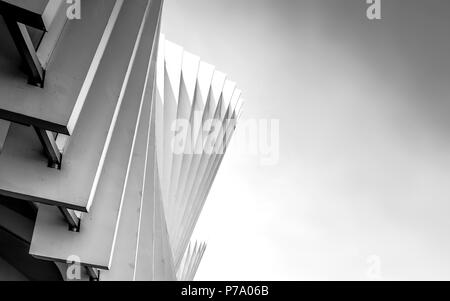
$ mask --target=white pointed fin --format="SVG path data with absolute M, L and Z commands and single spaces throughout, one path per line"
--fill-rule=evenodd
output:
M 189 103 L 192 107 L 194 99 L 197 80 L 198 74 L 199 74 L 199 70 L 200 58 L 188 52 L 184 52 L 182 66 L 182 77 L 185 87 L 187 95 L 187 99 L 189 100 Z
M 236 89 L 231 100 L 230 107 L 230 111 L 231 115 L 233 115 L 239 102 L 242 92 L 242 90 L 238 89 Z
M 210 109 L 213 115 L 215 113 L 220 103 L 221 96 L 225 88 L 224 85 L 225 85 L 227 76 L 223 73 L 219 71 L 215 71 L 213 77 L 212 84 L 211 82 L 210 103 Z
M 222 98 L 222 110 L 226 112 L 227 110 L 230 105 L 232 98 L 236 89 L 236 83 L 232 81 L 228 80 L 227 80 L 224 85 L 223 89 Z
M 161 182 L 163 201 L 165 207 L 165 211 L 169 228 L 171 228 L 170 217 L 172 213 L 169 209 L 171 205 L 170 204 L 169 196 L 171 175 L 173 158 L 173 152 L 172 145 L 174 134 L 173 128 L 175 124 L 177 117 L 178 106 L 180 90 L 183 55 L 183 48 L 173 43 L 166 40 L 165 43 L 164 55 L 165 59 L 164 95 L 164 120 L 163 124 L 164 130 L 164 143 L 163 148 L 164 152 L 163 157 L 163 166 Z
M 169 80 L 165 82 L 165 92 L 170 86 L 176 103 L 178 102 L 178 98 L 180 87 L 181 72 L 183 60 L 183 48 L 176 44 L 166 40 L 165 43 L 164 56 L 165 54 L 165 59 L 166 79 Z
M 244 100 L 241 98 L 240 98 L 237 105 L 235 110 L 234 113 L 234 118 L 237 120 L 239 120 L 239 116 L 243 107 L 244 103 Z
M 215 72 L 215 67 L 212 65 L 208 64 L 204 62 L 200 62 L 198 75 L 197 82 L 197 91 L 198 97 L 199 102 L 197 106 L 199 109 L 203 109 L 206 104 L 207 100 L 210 90 L 212 84 L 213 76 Z

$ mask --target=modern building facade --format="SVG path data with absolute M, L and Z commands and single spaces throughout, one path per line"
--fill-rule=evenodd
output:
M 206 243 L 190 243 L 193 231 L 234 131 L 242 107 L 241 92 L 227 76 L 175 44 L 165 40 L 159 29 L 163 0 L 98 0 L 80 1 L 48 0 L 0 0 L 0 280 L 192 280 L 206 248 Z

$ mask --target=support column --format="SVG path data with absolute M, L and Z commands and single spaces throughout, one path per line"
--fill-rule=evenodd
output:
M 43 88 L 44 85 L 45 71 L 41 65 L 31 38 L 27 29 L 25 25 L 16 21 L 16 20 L 6 16 L 4 16 L 4 19 L 9 31 L 20 54 L 22 58 L 26 65 L 29 77 L 29 83 Z
M 62 155 L 56 143 L 55 134 L 47 130 L 42 129 L 35 127 L 34 128 L 44 149 L 46 155 L 49 161 L 49 167 L 54 168 L 61 169 Z

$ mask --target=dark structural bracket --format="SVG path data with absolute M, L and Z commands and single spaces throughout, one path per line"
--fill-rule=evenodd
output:
M 19 52 L 26 66 L 29 77 L 29 83 L 36 86 L 43 88 L 44 86 L 45 75 L 45 71 L 40 62 L 31 38 L 26 26 L 24 24 L 17 22 L 17 20 L 7 16 L 3 16 L 6 24 L 10 33 Z
M 66 208 L 59 206 L 58 208 L 64 217 L 69 226 L 69 230 L 75 232 L 79 232 L 80 230 L 81 219 L 77 216 L 74 210 Z
M 44 151 L 49 161 L 49 167 L 59 169 L 61 169 L 62 155 L 57 145 L 55 135 L 54 133 L 37 127 L 33 127 L 35 130 L 44 149 Z
M 28 10 L 17 6 L 13 4 L 0 0 L 0 13 L 4 16 L 14 16 L 17 22 L 24 24 L 43 31 L 46 31 L 46 27 L 43 19 L 41 15 L 37 13 Z
M 99 281 L 100 279 L 100 270 L 97 269 L 90 266 L 86 266 L 86 270 L 88 275 L 89 275 L 90 281 Z

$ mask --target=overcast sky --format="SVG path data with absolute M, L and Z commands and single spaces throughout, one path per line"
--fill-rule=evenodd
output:
M 366 0 L 165 0 L 162 29 L 167 39 L 177 43 L 229 75 L 242 90 L 246 101 L 242 124 L 249 120 L 278 119 L 280 123 L 280 144 L 279 163 L 271 166 L 261 165 L 258 156 L 247 154 L 236 144 L 232 145 L 223 162 L 198 225 L 196 236 L 208 240 L 208 248 L 197 275 L 197 280 L 363 280 L 373 275 L 374 265 L 382 279 L 450 279 L 450 33 L 450 2 L 446 0 L 382 0 L 382 20 L 370 21 L 366 18 Z M 238 137 L 246 127 L 238 127 Z

